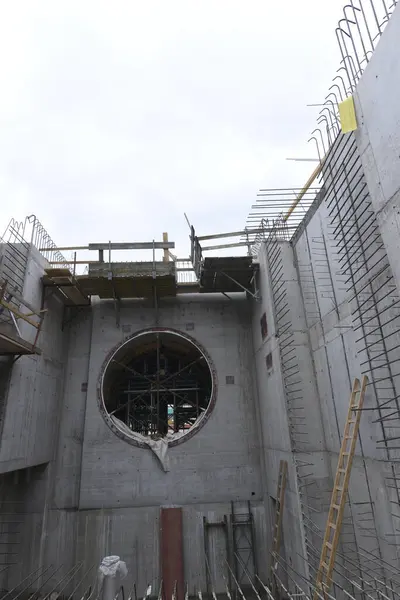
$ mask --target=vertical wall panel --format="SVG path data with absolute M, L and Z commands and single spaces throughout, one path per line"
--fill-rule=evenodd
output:
M 183 560 L 183 542 L 182 519 L 182 508 L 161 508 L 161 565 L 164 593 L 164 598 L 171 598 L 176 582 L 177 588 L 177 600 L 183 600 L 184 575 Z

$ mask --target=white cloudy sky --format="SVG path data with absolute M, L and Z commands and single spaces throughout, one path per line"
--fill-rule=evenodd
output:
M 102 1 L 82 0 L 0 0 L 0 83 L 0 234 L 11 217 L 21 219 L 34 212 L 59 246 L 104 241 L 141 241 L 159 239 L 165 230 L 177 244 L 177 255 L 189 255 L 188 230 L 183 214 L 185 210 L 199 235 L 243 228 L 250 207 L 260 187 L 302 186 L 314 164 L 286 162 L 286 157 L 316 156 L 315 146 L 306 143 L 315 124 L 316 110 L 305 105 L 322 102 L 340 61 L 334 32 L 344 0 L 229 1 L 225 0 Z

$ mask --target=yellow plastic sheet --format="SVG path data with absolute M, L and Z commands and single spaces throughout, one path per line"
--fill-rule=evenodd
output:
M 357 129 L 357 123 L 353 96 L 351 96 L 339 104 L 339 112 L 342 132 L 345 133 L 353 131 Z

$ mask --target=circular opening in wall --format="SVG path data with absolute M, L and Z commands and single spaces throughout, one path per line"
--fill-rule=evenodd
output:
M 173 330 L 152 329 L 137 333 L 115 349 L 104 364 L 100 380 L 100 405 L 107 422 L 116 433 L 134 444 L 145 445 L 147 440 L 163 438 L 167 440 L 169 445 L 174 445 L 191 435 L 205 422 L 212 408 L 215 398 L 215 382 L 210 360 L 205 351 L 188 335 Z

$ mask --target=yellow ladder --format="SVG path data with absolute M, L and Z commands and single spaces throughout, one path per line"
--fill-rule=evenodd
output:
M 350 398 L 349 407 L 339 457 L 326 527 L 316 579 L 315 590 L 313 600 L 317 600 L 324 591 L 328 592 L 332 583 L 332 576 L 341 529 L 343 516 L 347 495 L 349 481 L 356 445 L 362 408 L 368 379 L 365 375 L 360 386 L 360 380 L 355 377 Z
M 287 475 L 287 469 L 288 465 L 286 460 L 281 460 L 280 463 L 278 477 L 278 481 L 276 499 L 276 506 L 275 521 L 273 533 L 273 543 L 271 569 L 271 579 L 274 584 L 274 577 L 276 557 L 279 555 L 281 541 L 282 521 L 284 503 L 284 499 Z

